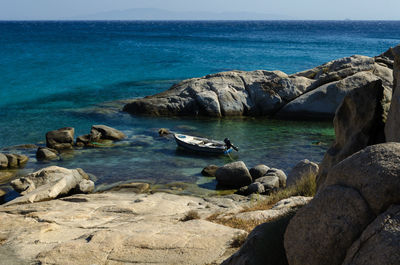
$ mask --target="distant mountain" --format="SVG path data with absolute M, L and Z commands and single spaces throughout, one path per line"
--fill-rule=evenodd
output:
M 293 18 L 281 15 L 247 12 L 203 12 L 199 11 L 181 12 L 172 11 L 154 8 L 134 8 L 136 9 L 120 10 L 111 11 L 70 18 L 68 19 L 97 20 L 280 20 L 293 19 Z

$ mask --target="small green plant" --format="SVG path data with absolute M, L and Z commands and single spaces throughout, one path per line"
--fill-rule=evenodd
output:
M 180 221 L 184 222 L 196 219 L 200 219 L 200 217 L 197 211 L 192 210 L 188 212 L 187 212 L 185 216 L 184 217 L 180 219 Z

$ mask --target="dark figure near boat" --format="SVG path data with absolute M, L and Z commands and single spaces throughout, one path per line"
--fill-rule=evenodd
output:
M 230 138 L 225 138 L 224 141 L 226 148 L 228 151 L 231 147 L 232 148 L 236 151 L 239 151 L 238 147 L 234 146 L 229 139 Z

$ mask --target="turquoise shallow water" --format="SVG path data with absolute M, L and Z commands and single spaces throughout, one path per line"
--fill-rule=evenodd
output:
M 97 184 L 138 179 L 160 182 L 182 181 L 197 182 L 199 169 L 210 163 L 221 164 L 231 161 L 230 157 L 206 158 L 178 152 L 173 141 L 157 137 L 157 128 L 164 127 L 187 133 L 193 133 L 217 139 L 229 137 L 242 149 L 232 160 L 243 159 L 249 166 L 261 163 L 289 170 L 297 161 L 304 158 L 319 161 L 333 136 L 331 123 L 313 123 L 272 121 L 261 119 L 228 120 L 134 117 L 126 114 L 104 115 L 86 111 L 98 103 L 126 98 L 139 97 L 160 92 L 183 79 L 231 69 L 248 70 L 264 69 L 269 70 L 279 69 L 291 73 L 313 67 L 334 59 L 355 54 L 374 56 L 399 43 L 400 37 L 399 22 L 379 22 L 268 21 L 264 22 L 0 22 L 0 144 L 0 148 L 12 145 L 42 142 L 47 131 L 66 126 L 76 127 L 76 135 L 87 133 L 92 124 L 106 124 L 123 130 L 130 138 L 121 146 L 108 149 L 76 151 L 72 159 L 67 157 L 56 164 L 68 167 L 80 167 L 97 176 Z M 23 173 L 42 167 L 32 159 Z M 19 151 L 33 156 L 33 151 Z M 314 146 L 312 142 L 323 142 Z

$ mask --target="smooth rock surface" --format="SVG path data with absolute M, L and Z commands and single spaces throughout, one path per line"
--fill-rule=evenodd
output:
M 142 194 L 109 192 L 100 194 L 76 195 L 55 200 L 25 205 L 0 206 L 0 229 L 3 240 L 0 246 L 0 260 L 11 259 L 10 252 L 21 261 L 28 264 L 111 264 L 115 265 L 124 264 L 180 264 L 184 265 L 209 264 L 219 264 L 233 253 L 234 249 L 230 249 L 229 245 L 233 238 L 244 231 L 205 221 L 205 217 L 217 211 L 228 210 L 208 201 L 199 198 L 161 193 L 157 193 L 150 195 Z M 202 219 L 183 222 L 179 221 L 185 214 L 192 210 L 197 211 Z M 232 199 L 231 203 L 238 204 Z
M 244 162 L 242 161 L 236 161 L 238 162 L 233 162 L 225 165 L 217 169 L 217 170 L 215 175 L 219 185 L 226 187 L 234 187 L 239 188 L 248 185 L 252 183 L 252 178 Z
M 58 150 L 65 149 L 71 149 L 73 148 L 74 140 L 74 128 L 70 127 L 64 127 L 66 128 L 61 128 L 57 130 L 47 132 L 46 135 L 46 146 L 50 148 Z
M 90 135 L 92 140 L 95 141 L 100 139 L 109 140 L 121 140 L 125 138 L 126 137 L 124 133 L 114 128 L 104 125 L 93 125 L 91 129 L 91 131 Z
M 266 191 L 270 191 L 278 189 L 280 185 L 279 184 L 279 178 L 275 175 L 271 174 L 271 175 L 264 176 L 255 180 L 255 182 L 257 182 L 263 185 L 265 190 Z
M 49 160 L 57 160 L 58 158 L 58 152 L 57 150 L 45 147 L 39 147 L 36 153 L 36 157 L 38 161 Z
M 385 212 L 376 218 L 364 231 L 359 239 L 354 243 L 347 253 L 347 255 L 342 265 L 364 265 L 387 264 L 397 265 L 400 264 L 400 205 L 394 205 Z
M 287 178 L 287 186 L 289 187 L 296 184 L 296 183 L 302 179 L 309 178 L 313 178 L 315 179 L 318 173 L 319 168 L 318 164 L 315 163 L 308 160 L 309 159 L 305 159 L 303 160 L 302 160 L 293 167 L 289 174 Z
M 319 265 L 323 264 L 340 265 L 344 259 L 347 251 L 360 234 L 373 219 L 374 215 L 370 210 L 367 203 L 355 189 L 341 186 L 329 186 L 321 191 L 310 203 L 300 209 L 291 220 L 286 230 L 285 234 L 284 243 L 288 261 L 290 265 Z
M 330 169 L 335 165 L 347 157 L 364 148 L 369 145 L 384 142 L 384 124 L 382 100 L 385 96 L 384 90 L 381 79 L 369 82 L 365 82 L 365 85 L 359 87 L 350 92 L 344 99 L 337 111 L 334 120 L 335 133 L 336 137 L 335 141 L 325 154 L 323 159 L 319 166 L 319 170 L 317 178 L 317 182 L 318 190 L 322 186 Z
M 19 197 L 7 203 L 7 205 L 29 203 L 47 200 L 50 200 L 62 195 L 66 195 L 72 192 L 78 193 L 83 192 L 84 193 L 94 189 L 94 183 L 90 183 L 88 175 L 81 169 L 68 169 L 55 166 L 51 166 L 12 181 L 11 185 L 16 191 L 21 193 L 22 197 Z M 80 188 L 84 188 L 84 190 L 80 190 Z
M 360 82 L 369 76 L 382 80 L 384 87 L 390 90 L 393 80 L 389 61 L 382 56 L 374 58 L 358 55 L 338 59 L 312 69 L 291 75 L 286 74 L 280 71 L 264 71 L 260 70 L 251 72 L 237 71 L 231 71 L 208 75 L 200 78 L 187 79 L 173 86 L 168 90 L 158 94 L 139 99 L 134 99 L 124 106 L 123 110 L 132 114 L 171 115 L 187 115 L 194 116 L 201 115 L 218 117 L 223 116 L 244 116 L 274 115 L 279 111 L 278 116 L 307 118 L 333 117 L 336 109 L 346 94 L 355 87 L 359 86 Z
M 324 184 L 321 189 L 331 185 L 342 185 L 356 189 L 367 202 L 372 211 L 377 215 L 383 212 L 392 204 L 400 204 L 400 143 L 385 143 L 367 147 L 344 160 L 331 169 Z
M 242 219 L 243 221 L 254 220 L 266 220 L 264 221 L 274 220 L 280 218 L 284 216 L 290 212 L 294 211 L 302 207 L 311 201 L 313 197 L 295 196 L 280 201 L 274 205 L 271 209 L 267 210 L 262 210 L 246 212 L 235 214 L 234 217 L 238 219 Z
M 270 168 L 268 166 L 261 164 L 250 169 L 249 171 L 253 179 L 261 178 L 262 177 L 267 173 Z
M 276 114 L 281 117 L 308 117 L 333 118 L 338 107 L 348 93 L 357 88 L 365 86 L 369 83 L 379 79 L 378 77 L 370 72 L 360 72 L 339 81 L 335 81 L 324 85 L 303 95 L 287 104 Z
M 282 170 L 274 168 L 270 168 L 264 176 L 276 176 L 279 180 L 279 187 L 282 188 L 286 187 L 287 176 L 286 175 Z
M 283 244 L 284 233 L 289 222 L 295 212 L 293 211 L 286 214 L 273 221 L 259 225 L 250 233 L 245 242 L 238 252 L 237 252 L 228 259 L 224 261 L 221 265 L 286 265 L 288 264 Z

